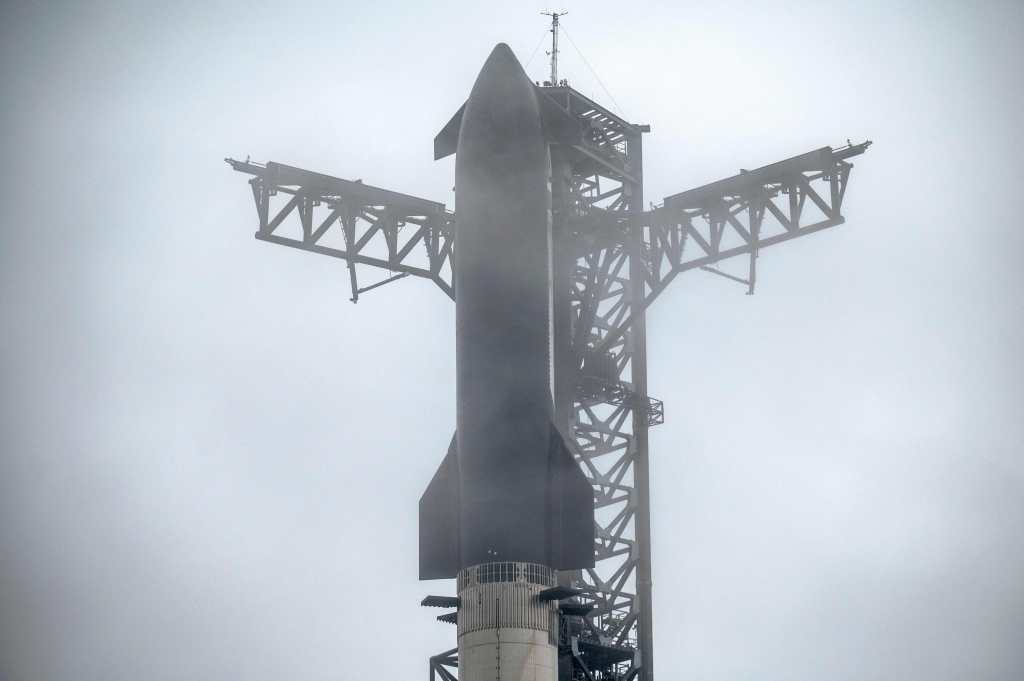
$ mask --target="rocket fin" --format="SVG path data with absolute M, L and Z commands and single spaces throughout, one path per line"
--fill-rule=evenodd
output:
M 593 489 L 572 454 L 566 439 L 553 423 L 550 430 L 549 467 L 550 482 L 548 503 L 550 510 L 548 532 L 549 552 L 553 567 L 557 569 L 576 569 L 594 567 L 594 502 Z
M 424 580 L 454 578 L 459 570 L 460 499 L 459 488 L 459 469 L 456 439 L 454 434 L 448 451 L 419 502 L 419 579 Z
M 465 104 L 463 104 L 449 121 L 435 137 L 434 142 L 434 159 L 439 160 L 457 152 L 457 148 L 458 140 Z

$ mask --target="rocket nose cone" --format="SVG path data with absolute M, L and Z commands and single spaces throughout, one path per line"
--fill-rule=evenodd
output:
M 508 153 L 517 154 L 534 142 L 545 150 L 539 104 L 533 83 L 529 79 L 512 50 L 503 42 L 495 46 L 478 75 L 465 106 L 460 127 L 457 157 L 465 160 L 476 155 L 491 157 Z
M 522 74 L 525 78 L 525 72 L 519 61 L 509 46 L 505 43 L 498 43 L 493 49 L 486 61 L 481 71 L 481 76 L 485 75 L 489 78 L 499 76 L 517 75 Z
M 496 44 L 492 51 L 491 56 L 492 59 L 495 55 L 501 55 L 506 58 L 508 57 L 515 58 L 513 52 L 509 46 L 505 43 L 501 42 Z

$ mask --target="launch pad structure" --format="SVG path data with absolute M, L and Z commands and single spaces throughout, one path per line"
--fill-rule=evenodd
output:
M 649 307 L 679 274 L 695 269 L 741 283 L 753 294 L 761 249 L 843 224 L 842 206 L 853 163 L 871 142 L 836 148 L 824 147 L 664 198 L 660 204 L 644 209 L 642 137 L 651 127 L 629 122 L 560 80 L 552 67 L 552 79 L 535 88 L 547 119 L 551 173 L 552 370 L 555 424 L 568 435 L 573 456 L 594 490 L 594 567 L 557 575 L 557 584 L 541 592 L 540 598 L 558 603 L 558 681 L 653 681 L 652 578 L 648 430 L 664 421 L 664 405 L 647 393 L 646 318 Z M 458 216 L 439 203 L 278 163 L 227 160 L 234 170 L 247 174 L 258 214 L 258 239 L 346 261 L 353 303 L 370 290 L 412 275 L 432 282 L 455 300 L 455 227 Z M 430 657 L 429 679 L 458 679 L 458 648 Z M 462 108 L 433 141 L 436 160 L 456 152 Z M 457 596 L 428 596 L 422 605 L 458 608 Z M 743 275 L 721 271 L 718 264 L 730 258 L 742 262 Z M 453 624 L 459 620 L 457 609 L 436 619 Z M 377 269 L 386 274 L 367 283 L 363 275 Z

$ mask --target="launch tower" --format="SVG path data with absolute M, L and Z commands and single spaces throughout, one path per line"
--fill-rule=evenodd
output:
M 549 490 L 521 508 L 524 541 L 503 540 L 517 532 L 504 517 L 496 526 L 476 522 L 503 505 L 477 491 L 489 475 L 476 459 L 459 463 L 458 436 L 421 502 L 421 577 L 457 577 L 457 595 L 426 597 L 422 604 L 450 609 L 436 619 L 457 626 L 460 646 L 430 658 L 430 680 L 522 679 L 653 681 L 648 430 L 664 421 L 663 403 L 647 394 L 646 319 L 651 304 L 679 274 L 695 269 L 739 282 L 753 294 L 760 250 L 844 223 L 841 207 L 855 158 L 871 143 L 821 148 L 663 198 L 659 204 L 644 208 L 642 141 L 650 126 L 629 122 L 562 81 L 522 85 L 520 66 L 506 46 L 499 45 L 489 58 L 471 96 L 434 138 L 434 158 L 457 154 L 457 213 L 440 203 L 278 163 L 226 160 L 235 170 L 249 175 L 258 218 L 257 239 L 346 261 L 353 303 L 372 289 L 412 275 L 430 281 L 468 311 L 480 289 L 463 287 L 489 281 L 487 262 L 514 280 L 499 298 L 514 310 L 543 310 L 548 335 L 521 335 L 508 351 L 545 341 L 544 371 L 529 376 L 531 390 L 547 381 L 551 410 L 516 415 L 524 420 L 509 432 L 546 443 L 535 466 L 548 466 L 550 477 L 535 484 Z M 544 262 L 530 248 L 513 249 L 463 233 L 463 210 L 477 224 L 516 196 L 491 197 L 485 206 L 478 172 L 459 174 L 465 158 L 485 158 L 477 145 L 467 152 L 467 133 L 480 119 L 479 93 L 489 86 L 506 89 L 491 102 L 523 97 L 539 121 L 523 163 L 550 178 L 550 189 L 524 188 L 538 197 L 517 220 L 542 227 L 548 243 Z M 458 353 L 490 343 L 485 331 L 503 321 L 488 318 L 475 335 L 460 307 L 458 334 L 468 334 Z M 491 424 L 473 421 L 486 410 L 460 412 L 458 428 L 481 441 Z M 743 274 L 726 273 L 717 266 L 726 259 L 743 260 Z M 594 553 L 579 562 L 581 526 Z M 511 676 L 509 665 L 531 665 L 531 676 Z M 530 508 L 546 508 L 538 529 L 531 526 Z M 577 477 L 585 482 L 586 510 L 581 510 Z M 531 480 L 521 469 L 508 468 L 501 474 Z M 367 284 L 364 274 L 375 269 L 388 273 Z M 478 361 L 468 373 L 467 384 L 487 364 Z M 299 223 L 295 237 L 284 232 L 287 221 Z M 518 283 L 544 280 L 543 292 Z M 493 179 L 502 187 L 518 186 L 497 174 Z M 452 518 L 462 533 L 443 533 Z M 515 280 L 517 263 L 531 274 Z M 550 219 L 536 217 L 550 207 Z M 518 261 L 501 262 L 511 252 Z

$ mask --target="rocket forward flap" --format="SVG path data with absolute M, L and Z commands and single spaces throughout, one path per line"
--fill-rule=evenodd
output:
M 458 140 L 465 105 L 464 103 L 435 137 L 434 142 L 434 160 L 439 160 L 452 154 L 456 153 Z
M 459 569 L 460 553 L 459 546 L 460 524 L 460 485 L 456 438 L 454 434 L 446 455 L 419 502 L 419 575 L 421 580 L 448 578 L 454 577 Z
M 594 504 L 593 489 L 575 460 L 563 435 L 556 426 L 552 423 L 549 449 L 548 528 L 548 550 L 550 558 L 550 565 L 556 569 L 594 568 Z

